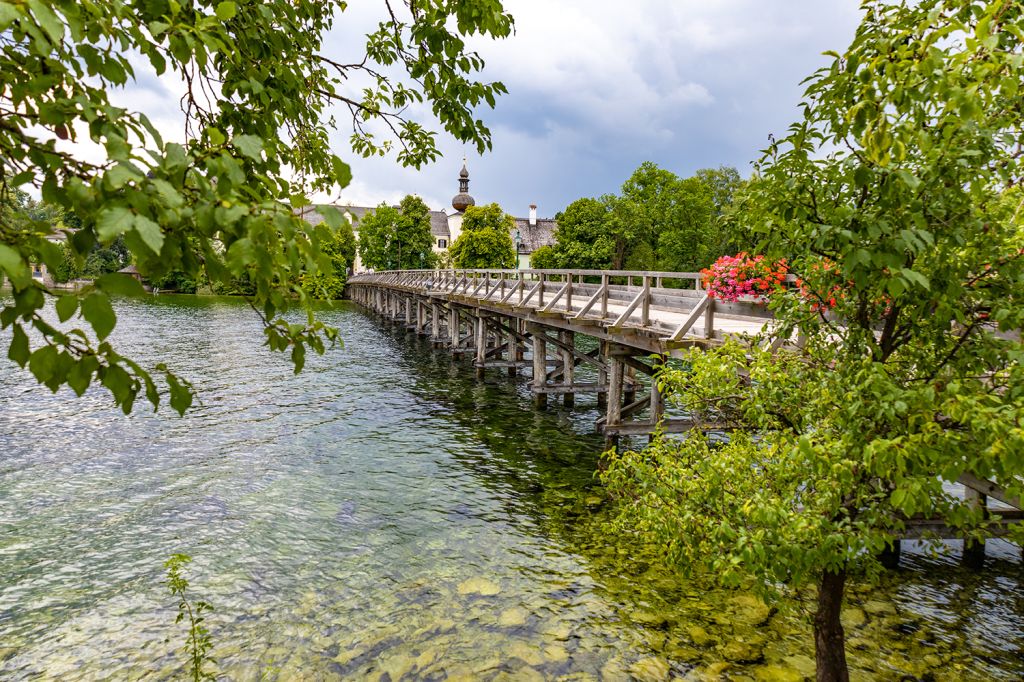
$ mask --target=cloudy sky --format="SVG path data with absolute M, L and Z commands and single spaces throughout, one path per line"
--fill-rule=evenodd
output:
M 522 217 L 535 202 L 542 217 L 551 216 L 577 198 L 614 192 L 641 162 L 649 160 L 683 176 L 703 167 L 732 165 L 745 176 L 770 133 L 780 134 L 798 115 L 802 79 L 826 62 L 822 51 L 847 47 L 859 19 L 858 0 L 505 0 L 516 21 L 516 35 L 502 42 L 473 42 L 487 62 L 485 79 L 504 81 L 509 91 L 494 110 L 479 111 L 493 132 L 493 150 L 481 157 L 445 135 L 438 141 L 446 157 L 423 170 L 402 169 L 392 158 L 364 160 L 348 151 L 349 129 L 342 126 L 333 138 L 336 151 L 352 164 L 355 179 L 339 199 L 357 205 L 375 205 L 413 192 L 422 196 L 433 209 L 449 208 L 463 154 L 468 155 L 472 193 L 478 203 L 498 202 L 509 212 Z M 349 57 L 361 48 L 364 33 L 383 17 L 380 0 L 353 0 L 326 42 L 327 52 Z M 173 140 L 181 128 L 176 92 L 164 82 L 143 79 L 125 95 L 129 105 L 152 114 Z

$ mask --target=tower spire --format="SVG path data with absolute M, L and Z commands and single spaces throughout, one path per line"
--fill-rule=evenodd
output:
M 452 200 L 452 205 L 455 210 L 462 213 L 467 207 L 475 205 L 475 200 L 468 194 L 469 182 L 469 172 L 468 172 L 466 159 L 464 156 L 462 168 L 459 174 L 459 192 Z

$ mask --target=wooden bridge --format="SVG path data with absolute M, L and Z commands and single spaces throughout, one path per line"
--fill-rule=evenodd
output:
M 488 369 L 504 369 L 512 377 L 528 367 L 531 390 L 539 406 L 547 404 L 548 396 L 562 396 L 565 405 L 574 405 L 576 394 L 596 394 L 598 405 L 606 411 L 595 424 L 609 448 L 617 446 L 619 436 L 650 436 L 657 428 L 666 433 L 681 433 L 694 427 L 684 416 L 668 416 L 656 381 L 649 380 L 669 357 L 679 357 L 687 347 L 716 345 L 731 337 L 751 337 L 775 324 L 771 313 L 763 303 L 741 301 L 728 303 L 707 296 L 698 273 L 574 270 L 411 270 L 356 274 L 348 279 L 347 295 L 353 301 L 459 355 L 473 355 L 477 376 L 482 378 Z M 966 474 L 957 482 L 974 504 L 985 506 L 991 497 L 1003 518 L 1000 529 L 1022 519 L 1021 502 L 996 483 Z M 934 533 L 942 537 L 957 537 L 938 520 L 908 519 L 908 538 Z M 796 338 L 775 343 L 800 345 Z M 978 559 L 977 548 L 964 554 Z M 580 337 L 590 337 L 589 349 Z
M 566 404 L 572 404 L 577 394 L 594 393 L 607 412 L 597 425 L 612 446 L 619 435 L 648 435 L 660 420 L 665 431 L 677 432 L 691 428 L 686 420 L 664 418 L 664 402 L 653 385 L 641 397 L 638 373 L 652 376 L 660 363 L 689 346 L 718 343 L 730 336 L 757 333 L 773 320 L 763 303 L 723 303 L 707 296 L 698 273 L 561 270 L 428 270 L 360 274 L 349 278 L 349 297 L 356 302 L 408 327 L 459 354 L 473 354 L 478 377 L 489 368 L 505 368 L 514 376 L 524 367 L 531 369 L 531 389 L 539 404 L 545 404 L 549 395 L 561 395 Z M 577 349 L 577 334 L 597 339 L 597 346 L 587 351 Z M 581 364 L 595 370 L 588 381 L 577 380 Z M 643 414 L 643 419 L 628 421 Z

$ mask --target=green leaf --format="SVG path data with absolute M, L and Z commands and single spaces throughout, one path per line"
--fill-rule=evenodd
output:
M 58 359 L 58 353 L 57 348 L 49 344 L 43 346 L 32 352 L 29 361 L 29 369 L 39 382 L 44 383 L 51 379 L 57 367 Z
M 216 15 L 221 21 L 225 21 L 229 20 L 235 16 L 237 11 L 235 2 L 226 0 L 219 3 L 216 8 Z
M 109 170 L 104 176 L 104 184 L 107 189 L 112 190 L 122 189 L 128 182 L 139 178 L 138 173 L 128 165 L 123 163 L 119 163 Z
M 904 278 L 922 288 L 926 290 L 930 290 L 930 282 L 927 277 L 920 273 L 908 268 L 904 268 L 900 271 Z
M 10 247 L 4 244 L 0 244 L 0 269 L 4 270 L 12 281 L 18 288 L 22 288 L 27 285 L 30 278 L 30 274 L 27 267 L 19 253 Z
M 67 376 L 67 382 L 69 386 L 78 396 L 82 396 L 90 384 L 94 373 L 100 364 L 94 357 L 86 356 L 73 365 L 70 369 Z
M 16 363 L 21 367 L 24 368 L 29 359 L 30 351 L 29 340 L 21 325 L 14 325 L 13 330 L 13 337 L 8 352 L 8 358 Z
M 109 273 L 98 278 L 94 281 L 97 287 L 110 294 L 130 296 L 138 296 L 145 295 L 146 291 L 142 285 L 135 277 L 122 273 Z
M 0 31 L 4 31 L 22 16 L 15 5 L 5 2 L 0 1 Z M 21 183 L 12 183 L 16 186 Z
M 118 236 L 127 232 L 131 229 L 134 222 L 134 215 L 129 209 L 121 206 L 117 206 L 104 209 L 100 212 L 97 221 L 97 233 L 101 241 L 106 242 L 110 242 Z
M 907 185 L 911 190 L 915 190 L 919 187 L 921 183 L 920 179 L 907 170 L 899 170 L 895 172 L 905 185 Z
M 170 406 L 181 415 L 192 405 L 193 399 L 193 395 L 189 386 L 180 380 L 172 373 L 168 372 L 166 376 L 170 391 Z
M 64 33 L 64 26 L 55 13 L 45 4 L 37 0 L 28 0 L 27 4 L 33 15 L 43 30 L 53 43 L 58 43 L 62 40 Z
M 252 135 L 239 135 L 233 138 L 233 145 L 244 155 L 256 161 L 262 160 L 263 142 L 259 137 Z
M 78 306 L 78 297 L 74 294 L 67 294 L 59 298 L 56 303 L 56 311 L 61 322 L 65 322 L 73 316 Z
M 134 218 L 134 228 L 144 242 L 155 254 L 159 255 L 164 242 L 164 237 L 158 225 L 147 217 L 137 214 Z
M 106 339 L 116 324 L 116 316 L 109 299 L 105 294 L 96 292 L 83 299 L 81 303 L 81 311 L 83 316 L 90 323 L 100 340 Z

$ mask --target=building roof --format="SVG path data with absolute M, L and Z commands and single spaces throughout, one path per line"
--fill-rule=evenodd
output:
M 443 211 L 430 211 L 431 234 L 435 237 L 450 237 L 450 230 L 448 222 L 448 215 Z
M 349 213 L 352 218 L 353 225 L 356 225 L 366 214 L 375 210 L 375 207 L 367 207 L 335 204 L 331 204 L 332 207 L 342 212 L 342 214 Z M 309 205 L 296 210 L 296 213 L 309 223 L 315 225 L 323 221 L 323 217 L 318 210 L 322 205 Z
M 515 237 L 515 231 L 518 230 L 520 234 L 520 252 L 532 253 L 541 247 L 555 244 L 555 229 L 557 225 L 556 220 L 551 218 L 537 219 L 535 225 L 530 225 L 529 219 L 523 218 L 515 218 L 515 226 L 512 231 L 513 241 Z

